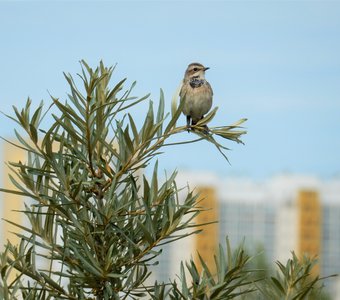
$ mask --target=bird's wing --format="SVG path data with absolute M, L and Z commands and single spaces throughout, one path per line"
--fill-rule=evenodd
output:
M 206 83 L 210 89 L 211 90 L 211 94 L 213 97 L 213 91 L 209 82 L 207 81 Z
M 182 98 L 181 93 L 182 93 L 183 85 L 183 80 L 177 88 L 172 98 L 171 105 L 172 116 L 174 116 L 175 113 L 177 109 L 177 105 L 178 97 Z
M 186 92 L 185 86 L 184 84 L 184 80 L 183 80 L 180 85 L 178 89 L 179 91 L 179 95 L 180 99 L 182 99 Z

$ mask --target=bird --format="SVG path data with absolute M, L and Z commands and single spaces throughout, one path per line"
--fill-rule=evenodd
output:
M 182 82 L 182 86 L 179 94 L 181 103 L 184 101 L 182 108 L 182 112 L 186 117 L 187 124 L 187 128 L 188 132 L 191 130 L 191 126 L 196 125 L 198 121 L 202 119 L 206 113 L 208 113 L 212 106 L 213 91 L 209 83 L 205 78 L 205 73 L 209 68 L 199 63 L 195 62 L 190 64 L 189 64 L 185 72 L 183 81 Z

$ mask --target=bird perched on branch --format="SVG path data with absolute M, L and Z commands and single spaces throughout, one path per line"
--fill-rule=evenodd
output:
M 180 101 L 184 101 L 182 111 L 184 115 L 186 115 L 187 120 L 187 124 L 188 132 L 191 128 L 191 126 L 196 125 L 197 122 L 203 118 L 205 114 L 209 111 L 212 105 L 212 101 L 213 93 L 212 89 L 209 83 L 205 78 L 205 71 L 209 69 L 208 67 L 204 67 L 201 63 L 191 63 L 187 67 L 180 92 Z

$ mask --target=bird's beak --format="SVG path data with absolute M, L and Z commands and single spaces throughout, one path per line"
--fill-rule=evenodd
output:
M 204 70 L 205 71 L 211 68 L 208 67 L 205 67 Z

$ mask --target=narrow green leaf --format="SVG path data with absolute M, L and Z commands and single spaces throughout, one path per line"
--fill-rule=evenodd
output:
M 143 125 L 142 130 L 142 142 L 148 142 L 150 139 L 152 135 L 152 129 L 154 125 L 154 116 L 153 107 L 153 103 L 151 100 L 149 103 L 149 108 Z
M 47 284 L 48 284 L 52 287 L 56 289 L 60 292 L 66 294 L 65 290 L 58 284 L 47 275 L 45 273 L 41 272 L 40 273 L 40 274 L 44 279 Z
M 126 80 L 126 78 L 125 78 L 116 84 L 116 86 L 108 93 L 107 98 L 108 101 L 112 101 L 112 97 L 113 99 L 117 93 L 122 89 L 123 85 Z M 114 100 L 115 100 L 114 102 L 116 103 L 117 102 L 115 98 Z
M 133 119 L 131 115 L 129 114 L 128 113 L 129 122 L 134 138 L 133 140 L 135 145 L 137 146 L 139 143 L 139 136 L 137 128 Z
M 271 277 L 272 282 L 273 282 L 278 289 L 282 294 L 282 295 L 286 295 L 285 291 L 280 282 L 275 277 Z
M 160 89 L 160 98 L 159 103 L 156 120 L 156 123 L 159 123 L 160 125 L 157 131 L 157 135 L 159 138 L 162 134 L 162 129 L 164 114 L 164 94 L 162 89 Z
M 172 114 L 172 118 L 164 131 L 164 135 L 168 133 L 169 133 L 170 130 L 176 126 L 176 123 L 178 119 L 182 112 L 182 109 L 184 105 L 185 100 L 181 101 L 178 107 L 174 113 Z
M 205 117 L 197 122 L 196 126 L 199 126 L 208 124 L 214 117 L 215 116 L 218 109 L 218 107 L 215 107 L 212 111 L 208 113 Z
M 143 234 L 143 240 L 144 240 L 150 245 L 152 245 L 154 241 L 154 240 L 151 234 L 150 233 L 149 229 L 146 227 L 144 225 L 140 220 L 136 219 L 136 223 L 137 222 L 140 229 L 142 230 Z
M 35 125 L 31 124 L 29 125 L 30 131 L 30 136 L 34 144 L 37 144 L 38 140 L 38 138 L 37 129 L 33 126 Z
M 30 123 L 36 128 L 39 126 L 40 122 L 41 113 L 43 108 L 43 102 L 42 100 L 39 106 L 34 113 L 31 119 Z
M 53 100 L 55 104 L 60 110 L 62 113 L 63 111 L 64 117 L 65 117 L 69 118 L 81 131 L 85 131 L 86 127 L 85 121 L 81 118 L 80 118 L 78 114 L 68 106 L 63 104 L 58 100 L 60 99 L 54 98 L 52 97 Z

